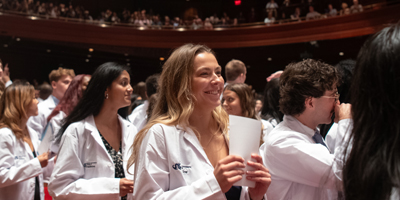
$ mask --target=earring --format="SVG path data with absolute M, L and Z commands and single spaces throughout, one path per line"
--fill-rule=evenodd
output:
M 109 96 L 108 93 L 105 95 L 105 99 L 108 99 Z

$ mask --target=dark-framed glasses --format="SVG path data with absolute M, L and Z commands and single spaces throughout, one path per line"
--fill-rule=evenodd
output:
M 334 95 L 330 96 L 322 96 L 320 97 L 327 98 L 334 98 L 336 102 L 337 100 L 338 102 L 340 95 L 337 91 Z

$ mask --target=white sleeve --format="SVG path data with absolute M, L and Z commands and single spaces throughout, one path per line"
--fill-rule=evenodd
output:
M 328 132 L 325 138 L 325 141 L 327 145 L 331 151 L 331 153 L 334 153 L 336 143 L 336 139 L 337 133 L 338 125 L 337 123 L 333 123 Z
M 18 167 L 16 162 L 15 157 L 19 157 L 13 152 L 15 141 L 10 134 L 1 133 L 0 136 L 0 188 L 9 186 L 26 180 L 39 175 L 43 172 L 40 164 L 39 159 L 35 158 L 28 161 L 26 159 L 28 158 L 19 158 L 22 162 Z
M 334 155 L 335 157 L 335 161 L 332 168 L 334 173 L 338 180 L 342 181 L 342 171 L 344 164 L 343 162 L 344 158 L 343 156 L 346 156 L 350 153 L 352 145 L 350 144 L 347 147 L 347 143 L 351 142 L 350 141 L 350 134 L 353 128 L 353 123 L 352 119 L 343 119 L 345 120 L 340 120 L 338 123 L 337 131 L 335 145 L 335 151 Z M 348 148 L 346 153 L 348 154 L 344 155 L 346 146 L 347 148 Z
M 278 175 L 283 179 L 294 182 L 315 187 L 321 187 L 336 189 L 336 178 L 331 172 L 331 168 L 333 163 L 334 157 L 324 145 L 305 142 L 303 137 L 292 134 L 287 134 L 287 137 L 281 139 L 273 142 L 272 144 L 267 145 L 263 157 L 266 161 L 270 170 L 273 170 L 273 174 Z
M 58 199 L 87 199 L 90 195 L 90 198 L 109 199 L 119 199 L 119 183 L 120 179 L 103 177 L 87 179 L 83 179 L 85 171 L 80 157 L 81 151 L 79 143 L 80 141 L 77 135 L 78 127 L 74 127 L 70 125 L 66 130 L 62 138 L 58 158 L 52 174 L 48 188 L 51 195 Z
M 42 133 L 44 130 L 47 120 L 48 119 L 44 119 L 45 117 L 44 115 L 39 112 L 40 113 L 36 116 L 31 116 L 28 121 L 27 123 L 27 127 L 28 126 L 34 130 L 38 136 L 39 140 L 41 140 Z
M 263 141 L 265 142 L 267 138 L 269 133 L 273 130 L 274 127 L 273 126 L 269 121 L 265 120 L 261 120 L 263 125 Z
M 154 125 L 148 132 L 141 145 L 139 158 L 136 164 L 135 177 L 135 186 L 133 196 L 137 199 L 155 200 L 168 199 L 222 199 L 226 199 L 225 195 L 222 192 L 218 183 L 214 175 L 212 173 L 192 182 L 186 184 L 185 180 L 178 180 L 182 178 L 170 177 L 168 162 L 168 148 L 165 142 L 165 138 L 166 133 L 160 133 L 154 130 Z M 177 181 L 182 182 L 183 186 L 170 190 L 170 182 Z
M 6 87 L 10 86 L 13 82 L 10 80 L 9 80 L 5 83 L 5 87 Z

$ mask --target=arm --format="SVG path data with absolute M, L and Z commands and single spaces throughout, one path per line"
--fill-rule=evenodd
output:
M 322 187 L 336 189 L 336 178 L 332 173 L 332 166 L 334 159 L 334 155 L 330 154 L 327 148 L 320 144 L 310 143 L 306 141 L 302 137 L 295 134 L 285 133 L 281 132 L 287 136 L 278 140 L 277 140 L 272 143 L 267 145 L 264 152 L 265 156 L 265 162 L 267 163 L 267 167 L 272 171 L 272 176 L 276 175 L 285 180 L 315 187 Z
M 20 157 L 21 164 L 17 166 L 15 157 L 20 156 L 15 154 L 14 149 L 17 141 L 13 138 L 11 130 L 10 133 L 4 134 L 6 133 L 0 133 L 0 188 L 12 185 L 26 180 L 39 175 L 42 171 L 42 168 L 38 158 L 35 158 L 31 160 L 26 160 L 30 158 L 24 157 Z M 26 159 L 24 163 L 22 159 Z
M 86 161 L 82 161 L 80 157 L 84 148 L 80 143 L 84 142 L 84 138 L 79 138 L 77 132 L 79 131 L 83 131 L 83 127 L 82 123 L 77 125 L 70 125 L 65 132 L 61 141 L 60 149 L 57 160 L 57 164 L 55 165 L 54 170 L 50 179 L 49 190 L 50 193 L 53 197 L 63 199 L 85 199 L 89 196 L 92 198 L 108 199 L 118 198 L 119 194 L 119 187 L 120 179 L 104 177 L 95 177 L 88 179 L 84 179 L 85 171 L 83 164 Z M 96 168 L 101 168 L 100 163 L 96 163 Z
M 147 145 L 141 145 L 138 162 L 136 163 L 134 197 L 137 199 L 196 199 L 226 199 L 212 171 L 202 178 L 186 184 L 185 180 L 180 180 L 182 177 L 174 177 L 172 172 L 169 171 L 168 153 L 169 149 L 166 145 L 165 140 L 166 134 L 163 129 L 159 126 L 155 128 L 155 124 L 148 132 L 142 143 Z M 181 184 L 182 186 L 172 189 L 169 187 L 176 187 L 169 184 L 174 181 L 178 181 L 173 185 Z M 199 169 L 202 166 L 195 166 Z

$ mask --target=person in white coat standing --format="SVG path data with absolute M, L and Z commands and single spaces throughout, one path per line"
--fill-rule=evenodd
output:
M 52 111 L 57 105 L 62 98 L 63 98 L 64 94 L 75 75 L 74 71 L 71 69 L 65 69 L 60 67 L 59 69 L 52 71 L 49 75 L 49 79 L 51 83 L 51 87 L 53 88 L 52 94 L 45 100 L 41 102 L 38 106 L 39 111 L 38 115 L 30 118 L 27 125 L 34 130 L 40 139 L 48 121 L 47 120 L 48 116 L 50 115 Z
M 221 75 L 221 67 L 218 63 L 211 49 L 202 45 L 186 44 L 175 50 L 163 66 L 163 71 L 160 77 L 159 95 L 148 124 L 137 134 L 133 146 L 133 153 L 129 161 L 129 165 L 135 164 L 135 178 L 134 199 L 141 199 L 249 199 L 258 200 L 263 199 L 271 180 L 267 169 L 263 166 L 261 156 L 253 153 L 252 157 L 258 162 L 249 162 L 245 163 L 242 157 L 228 154 L 228 116 L 220 104 L 220 98 L 224 85 L 224 81 Z M 248 179 L 256 182 L 255 188 L 237 187 L 232 187 L 234 183 L 241 179 L 246 172 Z M 254 171 L 243 172 L 245 164 L 254 167 Z
M 60 142 L 60 147 L 57 160 L 48 187 L 50 195 L 56 199 L 94 199 L 98 200 L 105 199 L 126 199 L 125 196 L 133 191 L 133 176 L 127 173 L 126 163 L 129 147 L 133 142 L 133 139 L 136 133 L 136 128 L 130 123 L 120 117 L 117 113 L 119 109 L 130 105 L 131 99 L 132 88 L 130 84 L 130 77 L 127 67 L 111 62 L 100 65 L 93 74 L 90 82 L 82 98 L 73 110 L 67 117 L 57 136 L 56 142 Z
M 58 153 L 59 143 L 54 143 L 55 136 L 58 132 L 62 125 L 63 121 L 66 117 L 73 109 L 77 104 L 81 98 L 85 89 L 86 89 L 91 77 L 91 75 L 84 74 L 80 74 L 75 77 L 69 86 L 63 97 L 60 102 L 47 118 L 48 122 L 44 130 L 43 135 L 44 133 L 43 139 L 46 134 L 50 134 L 52 140 L 51 144 L 49 148 L 49 154 L 54 155 Z M 45 196 L 48 196 L 47 190 L 47 186 L 52 172 L 54 167 L 54 162 L 57 157 L 53 157 L 53 158 L 49 160 L 49 164 L 43 169 L 43 179 L 45 190 Z
M 18 84 L 13 84 L 6 88 L 5 92 L 1 98 L 0 103 L 0 200 L 44 200 L 42 168 L 47 165 L 48 157 L 48 152 L 38 155 L 36 149 L 38 148 L 39 142 L 37 135 L 25 124 L 30 116 L 34 116 L 38 114 L 38 110 L 37 106 L 38 102 L 35 97 L 33 86 Z

